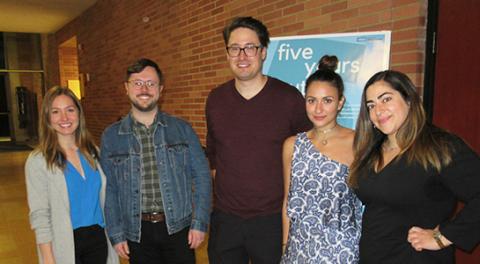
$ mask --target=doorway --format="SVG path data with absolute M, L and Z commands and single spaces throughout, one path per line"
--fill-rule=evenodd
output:
M 9 95 L 7 94 L 8 92 L 7 85 L 6 74 L 2 73 L 0 73 L 0 142 L 11 141 L 11 131 L 10 120 L 9 103 L 7 99 Z
M 77 39 L 75 36 L 60 44 L 58 49 L 59 57 L 60 80 L 61 86 L 70 88 L 74 92 L 78 99 L 82 98 L 84 94 L 81 85 L 79 73 L 78 59 L 77 44 Z

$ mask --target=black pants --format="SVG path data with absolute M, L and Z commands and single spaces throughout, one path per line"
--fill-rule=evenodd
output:
M 75 259 L 75 264 L 105 264 L 107 260 L 108 254 L 108 249 L 106 237 L 104 230 L 101 226 L 97 225 L 93 225 L 86 227 L 81 227 L 74 230 Z
M 248 219 L 244 219 L 236 216 L 216 211 L 212 214 L 209 238 L 208 252 L 210 264 L 248 264 L 250 259 L 252 264 L 279 264 L 282 251 L 281 247 L 282 239 L 282 225 L 280 213 L 266 216 L 260 216 Z
M 189 227 L 171 235 L 168 234 L 165 221 L 154 223 L 146 221 L 142 221 L 141 228 L 141 238 L 140 243 L 129 241 L 128 242 L 130 253 L 130 263 L 133 264 L 182 264 L 195 264 L 195 255 L 194 250 L 190 249 L 188 243 L 188 239 Z

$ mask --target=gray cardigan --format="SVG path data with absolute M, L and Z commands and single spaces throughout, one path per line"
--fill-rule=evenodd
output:
M 63 171 L 59 169 L 48 170 L 45 158 L 42 154 L 34 151 L 29 156 L 25 165 L 25 171 L 28 201 L 30 209 L 29 215 L 30 219 L 31 227 L 35 231 L 37 245 L 43 243 L 51 242 L 54 256 L 57 264 L 75 264 L 74 244 L 73 231 L 70 216 L 70 208 L 67 187 Z M 99 162 L 98 164 L 102 182 L 100 197 L 102 211 L 104 206 L 106 179 L 104 174 L 100 167 Z M 115 264 L 119 263 L 118 256 L 107 238 L 109 249 L 108 264 Z M 40 254 L 38 247 L 39 263 L 43 263 Z

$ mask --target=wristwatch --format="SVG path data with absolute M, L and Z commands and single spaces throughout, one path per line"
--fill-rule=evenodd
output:
M 439 245 L 440 249 L 446 248 L 445 247 L 445 246 L 442 241 L 441 239 L 442 235 L 439 230 L 434 230 L 433 233 L 433 237 L 438 245 Z

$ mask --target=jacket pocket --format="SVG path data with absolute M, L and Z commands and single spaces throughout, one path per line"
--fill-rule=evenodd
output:
M 117 181 L 124 181 L 127 179 L 127 175 L 129 172 L 129 166 L 128 166 L 130 158 L 129 154 L 113 154 L 109 156 L 110 163 L 112 164 L 112 170 Z
M 170 144 L 166 146 L 168 158 L 171 165 L 175 173 L 184 171 L 187 164 L 188 144 L 186 143 L 178 143 L 174 144 Z

